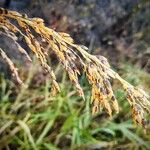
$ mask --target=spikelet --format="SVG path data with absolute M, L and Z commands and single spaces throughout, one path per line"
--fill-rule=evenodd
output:
M 3 59 L 8 65 L 12 73 L 12 75 L 16 80 L 18 83 L 18 84 L 22 85 L 20 84 L 24 84 L 23 83 L 18 74 L 18 70 L 15 66 L 14 64 L 4 51 L 0 48 L 0 55 Z
M 101 108 L 103 109 L 111 116 L 114 111 L 118 113 L 119 111 L 118 103 L 113 92 L 111 81 L 115 79 L 119 81 L 126 93 L 126 97 L 128 101 L 131 106 L 132 111 L 132 115 L 135 122 L 141 125 L 146 126 L 146 122 L 144 118 L 144 112 L 150 113 L 150 102 L 148 99 L 149 97 L 140 89 L 134 87 L 120 77 L 116 72 L 111 69 L 107 59 L 102 56 L 97 56 L 91 55 L 87 52 L 88 48 L 82 45 L 75 44 L 73 40 L 69 34 L 61 32 L 57 32 L 45 26 L 43 19 L 39 18 L 30 18 L 25 14 L 21 14 L 15 11 L 9 11 L 0 7 L 0 34 L 2 34 L 13 40 L 17 47 L 19 52 L 24 55 L 27 59 L 31 61 L 31 59 L 26 51 L 21 47 L 17 41 L 17 34 L 21 35 L 29 48 L 36 56 L 39 60 L 42 66 L 49 74 L 52 80 L 51 93 L 53 95 L 60 91 L 55 75 L 52 69 L 47 62 L 47 52 L 44 47 L 45 43 L 49 48 L 49 50 L 53 51 L 56 55 L 59 61 L 67 72 L 70 79 L 76 88 L 80 96 L 84 98 L 84 93 L 82 88 L 79 83 L 78 79 L 78 75 L 80 75 L 81 71 L 85 73 L 91 87 L 91 102 L 93 106 L 92 111 L 93 114 L 99 112 Z M 21 79 L 20 79 L 16 69 L 11 61 L 2 49 L 0 49 L 1 58 L 5 59 L 14 75 L 19 83 L 22 83 Z M 77 63 L 80 64 L 80 70 Z

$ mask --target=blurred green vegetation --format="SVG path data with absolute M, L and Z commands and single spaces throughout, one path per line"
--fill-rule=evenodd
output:
M 76 93 L 75 89 L 67 79 L 66 73 L 64 73 L 60 79 L 61 92 L 54 97 L 50 96 L 50 79 L 47 77 L 45 81 L 38 87 L 34 87 L 33 79 L 36 75 L 35 64 L 30 68 L 26 81 L 27 87 L 18 88 L 11 82 L 7 80 L 1 75 L 0 80 L 0 145 L 0 149 L 39 150 L 79 149 L 83 150 L 92 149 L 132 149 L 150 149 L 150 141 L 149 130 L 145 131 L 142 127 L 135 125 L 132 121 L 131 112 L 130 107 L 123 93 L 118 84 L 114 82 L 113 85 L 115 89 L 115 93 L 120 105 L 120 110 L 119 114 L 114 114 L 112 118 L 109 118 L 103 110 L 98 114 L 94 116 L 91 115 L 90 92 L 90 88 L 83 74 L 80 78 L 80 82 L 85 92 L 86 101 L 83 101 Z M 121 65 L 119 70 L 121 75 L 128 81 L 136 86 L 140 84 L 148 90 L 150 85 L 150 74 L 128 64 Z M 62 71 L 58 65 L 55 72 L 58 75 Z
M 103 110 L 98 114 L 94 116 L 91 115 L 90 88 L 88 83 L 84 75 L 79 77 L 80 81 L 85 93 L 86 102 L 76 94 L 76 90 L 68 80 L 66 73 L 58 66 L 55 71 L 58 77 L 59 83 L 61 87 L 61 92 L 54 97 L 50 96 L 51 81 L 47 76 L 44 80 L 40 78 L 34 78 L 39 75 L 36 69 L 40 69 L 34 63 L 28 72 L 22 68 L 20 72 L 25 80 L 27 87 L 18 87 L 12 82 L 5 79 L 3 75 L 0 75 L 0 149 L 15 150 L 59 150 L 63 149 L 84 150 L 110 149 L 129 150 L 150 150 L 150 129 L 146 130 L 139 126 L 134 124 L 132 119 L 130 106 L 125 98 L 124 93 L 116 81 L 112 83 L 114 87 L 116 96 L 119 103 L 120 109 L 119 114 L 114 114 L 111 119 Z M 60 0 L 47 2 L 42 0 L 30 0 L 23 1 L 13 0 L 10 5 L 10 9 L 14 9 L 19 11 L 25 12 L 30 16 L 38 16 L 44 19 L 50 27 L 54 27 L 59 31 L 64 31 L 71 34 L 78 43 L 92 46 L 93 50 L 97 49 L 97 54 L 102 54 L 109 53 L 105 55 L 111 60 L 111 64 L 116 64 L 117 70 L 122 77 L 132 84 L 144 89 L 150 96 L 150 75 L 149 59 L 149 35 L 150 31 L 149 20 L 150 16 L 149 9 L 149 0 L 133 1 L 125 1 L 121 0 L 115 1 L 101 1 L 106 4 L 104 9 L 99 0 L 90 1 L 78 0 L 74 1 L 70 0 L 64 1 Z M 8 54 L 16 56 L 15 51 L 10 41 L 8 44 L 11 50 Z M 131 11 L 131 7 L 134 2 L 140 3 L 134 7 L 132 15 L 126 18 Z M 127 63 L 119 63 L 123 60 L 128 61 L 140 66 L 133 66 Z M 5 46 L 4 42 L 1 38 L 1 46 Z M 66 3 L 63 5 L 58 4 L 60 1 Z M 101 47 L 105 50 L 100 51 L 97 47 Z M 91 34 L 94 37 L 92 42 Z M 3 64 L 0 67 L 5 68 Z M 122 26 L 121 24 L 120 19 L 122 19 Z M 108 45 L 111 41 L 112 45 Z M 3 6 L 2 1 L 0 5 Z M 32 2 L 33 4 L 29 6 Z

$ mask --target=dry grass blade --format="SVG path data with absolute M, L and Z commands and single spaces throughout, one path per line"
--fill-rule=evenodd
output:
M 119 112 L 118 103 L 116 99 L 111 85 L 111 81 L 115 79 L 119 81 L 123 87 L 126 93 L 127 97 L 132 109 L 133 114 L 133 118 L 135 122 L 145 126 L 146 122 L 144 118 L 144 113 L 145 111 L 150 114 L 150 102 L 145 92 L 141 90 L 134 87 L 120 77 L 116 72 L 111 69 L 107 59 L 101 56 L 97 56 L 91 55 L 87 52 L 87 48 L 84 46 L 75 44 L 73 40 L 70 35 L 65 33 L 57 32 L 49 28 L 44 25 L 44 21 L 40 18 L 30 18 L 29 19 L 27 15 L 23 15 L 15 11 L 11 11 L 1 8 L 0 9 L 0 31 L 5 33 L 3 34 L 12 38 L 17 34 L 21 35 L 31 51 L 34 52 L 43 67 L 50 75 L 52 82 L 52 94 L 56 94 L 60 90 L 55 75 L 53 71 L 47 62 L 47 57 L 48 53 L 45 49 L 45 44 L 50 48 L 49 50 L 53 51 L 64 68 L 68 73 L 70 79 L 77 89 L 77 93 L 84 98 L 84 94 L 83 90 L 78 81 L 78 76 L 81 72 L 85 73 L 90 84 L 92 88 L 91 92 L 92 94 L 91 99 L 93 106 L 93 114 L 99 112 L 100 108 L 104 108 L 111 117 L 113 111 Z M 22 83 L 18 75 L 17 70 L 14 66 L 10 59 L 5 55 L 4 51 L 1 50 L 1 56 L 6 60 L 15 76 L 20 83 Z M 17 46 L 20 52 L 26 54 L 26 57 L 30 58 L 24 50 L 17 44 L 16 40 L 12 40 L 19 46 Z M 79 67 L 76 62 L 81 65 L 79 70 Z
M 29 128 L 25 122 L 20 120 L 18 120 L 17 123 L 19 124 L 22 129 L 24 129 L 24 130 L 27 135 L 32 146 L 34 150 L 36 150 L 36 146 L 34 140 L 32 136 Z

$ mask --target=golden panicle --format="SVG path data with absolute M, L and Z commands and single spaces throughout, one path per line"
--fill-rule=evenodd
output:
M 1 8 L 0 9 L 0 34 L 2 34 L 13 40 L 17 47 L 19 52 L 24 55 L 27 59 L 31 61 L 31 59 L 27 52 L 21 47 L 17 40 L 18 40 L 17 36 L 19 35 L 22 36 L 26 44 L 29 48 L 36 56 L 39 60 L 43 68 L 48 72 L 50 76 L 52 81 L 51 92 L 53 95 L 60 91 L 55 75 L 52 69 L 47 62 L 47 57 L 48 53 L 44 47 L 45 43 L 49 48 L 49 50 L 53 51 L 56 55 L 59 61 L 67 72 L 71 81 L 75 86 L 79 95 L 84 98 L 84 94 L 83 90 L 78 81 L 78 76 L 83 72 L 85 73 L 91 87 L 91 102 L 93 106 L 92 111 L 93 114 L 99 112 L 101 108 L 105 110 L 111 116 L 114 111 L 118 113 L 119 111 L 118 103 L 113 92 L 111 81 L 115 79 L 119 81 L 126 93 L 126 97 L 128 101 L 131 106 L 132 111 L 132 115 L 135 122 L 144 126 L 147 124 L 144 118 L 144 113 L 146 112 L 150 115 L 150 102 L 148 99 L 149 97 L 140 89 L 135 88 L 119 76 L 116 72 L 112 70 L 106 58 L 102 56 L 96 56 L 92 55 L 87 52 L 88 48 L 82 45 L 75 44 L 73 40 L 69 34 L 61 32 L 57 32 L 45 26 L 43 19 L 39 18 L 30 18 L 25 14 L 23 15 L 15 11 L 11 11 Z M 0 53 L 2 58 L 8 63 L 13 74 L 16 78 L 19 83 L 23 83 L 19 77 L 17 70 L 12 62 L 1 48 Z

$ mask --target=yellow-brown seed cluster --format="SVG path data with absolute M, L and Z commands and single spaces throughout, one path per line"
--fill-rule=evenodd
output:
M 70 79 L 75 86 L 80 96 L 84 97 L 84 93 L 78 81 L 78 76 L 82 70 L 86 75 L 89 82 L 92 88 L 91 93 L 92 94 L 91 99 L 93 106 L 92 112 L 94 114 L 100 111 L 100 108 L 104 108 L 111 117 L 113 110 L 119 113 L 118 103 L 112 90 L 111 81 L 115 79 L 119 81 L 123 87 L 126 93 L 127 97 L 132 109 L 132 115 L 135 122 L 145 126 L 144 111 L 148 112 L 150 115 L 150 103 L 147 96 L 143 90 L 137 89 L 121 78 L 116 72 L 111 69 L 107 59 L 101 56 L 95 56 L 91 55 L 86 51 L 88 50 L 85 46 L 74 44 L 74 42 L 70 35 L 66 33 L 57 32 L 49 28 L 44 25 L 44 21 L 40 18 L 30 18 L 25 14 L 23 15 L 15 11 L 9 11 L 0 7 L 0 33 L 12 39 L 16 45 L 20 53 L 24 55 L 27 59 L 27 60 L 31 61 L 31 59 L 27 52 L 21 46 L 18 42 L 18 34 L 22 36 L 26 44 L 33 53 L 34 53 L 41 63 L 42 67 L 48 72 L 51 78 L 52 82 L 52 94 L 56 94 L 60 90 L 54 73 L 50 66 L 48 65 L 47 60 L 48 52 L 45 48 L 45 43 L 49 47 L 48 51 L 49 50 L 53 51 L 56 55 L 58 59 L 68 74 Z M 22 84 L 22 82 L 18 75 L 17 70 L 9 58 L 4 51 L 0 48 L 0 54 L 6 61 L 9 65 L 12 72 L 15 76 L 18 82 Z M 76 62 L 80 65 L 81 70 L 80 71 L 79 67 Z

